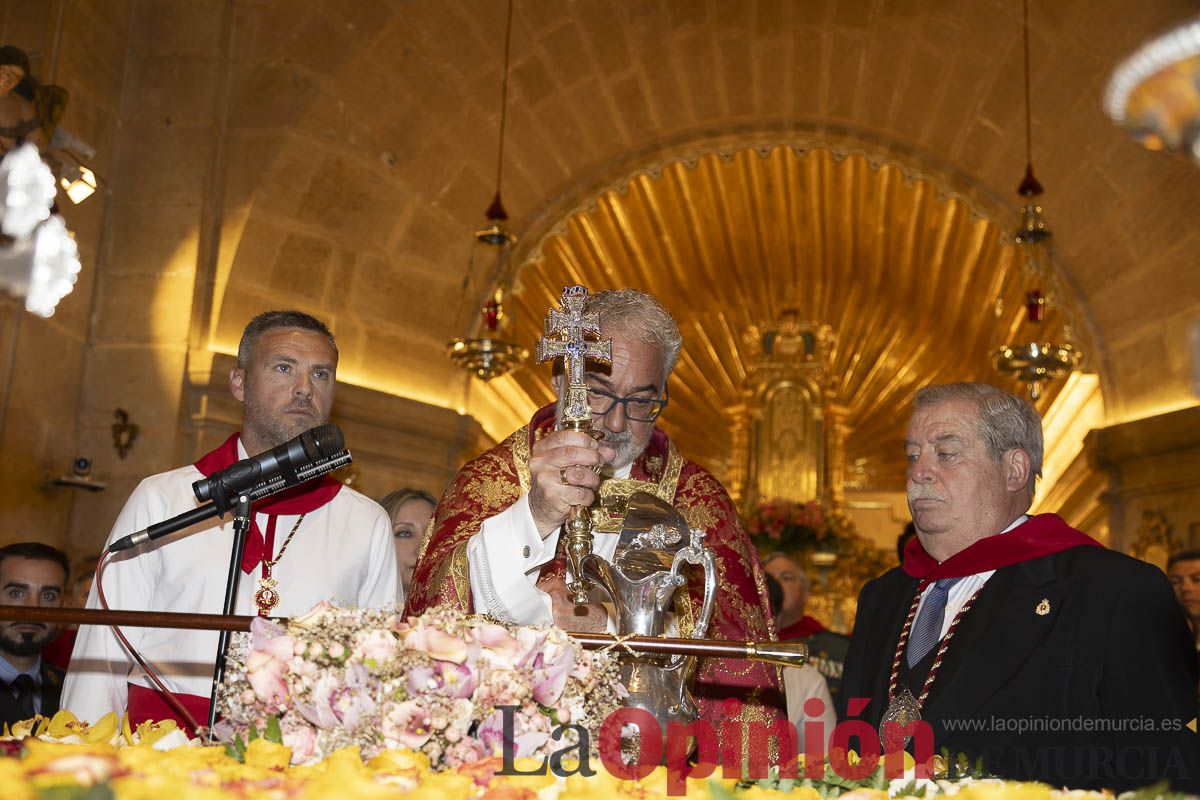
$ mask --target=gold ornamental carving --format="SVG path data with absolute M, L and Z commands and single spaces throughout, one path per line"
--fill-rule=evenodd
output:
M 1162 509 L 1144 509 L 1142 513 L 1142 520 L 1136 532 L 1136 536 L 1129 548 L 1130 555 L 1147 562 L 1154 564 L 1165 571 L 1169 557 L 1174 553 L 1182 549 L 1182 545 L 1173 535 L 1173 530 Z
M 754 354 L 747 367 L 742 404 L 734 409 L 733 446 L 738 456 L 731 484 L 736 498 L 745 509 L 765 499 L 804 502 L 816 498 L 826 503 L 841 504 L 845 438 L 848 432 L 846 410 L 834 404 L 830 384 L 830 368 L 838 340 L 830 325 L 802 320 L 796 310 L 788 309 L 776 319 L 748 327 L 743 342 Z

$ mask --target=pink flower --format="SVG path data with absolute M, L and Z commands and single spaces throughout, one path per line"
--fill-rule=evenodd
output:
M 292 764 L 301 764 L 313 758 L 317 753 L 317 730 L 308 724 L 301 723 L 289 725 L 285 724 L 282 729 L 282 743 L 292 749 Z
M 261 648 L 252 650 L 247 657 L 246 664 L 247 679 L 253 692 L 265 704 L 267 712 L 276 713 L 286 708 L 289 695 L 285 680 L 294 642 L 291 636 L 278 636 L 262 643 Z
M 574 663 L 574 652 L 569 646 L 547 642 L 544 648 L 534 657 L 531 667 L 531 692 L 534 700 L 543 706 L 554 706 L 561 696 Z
M 390 745 L 398 744 L 404 747 L 415 750 L 425 745 L 432 733 L 429 709 L 417 701 L 410 700 L 392 706 L 382 720 L 381 731 L 386 742 Z
M 251 643 L 252 649 L 261 649 L 268 641 L 285 635 L 286 631 L 280 624 L 261 617 L 256 617 L 251 622 L 250 631 L 252 636 Z
M 521 654 L 521 645 L 504 627 L 493 624 L 483 624 L 475 630 L 475 639 L 488 650 L 488 654 L 496 664 L 505 668 L 512 668 Z
M 418 696 L 426 692 L 452 698 L 469 698 L 474 692 L 478 683 L 476 674 L 467 666 L 448 662 L 435 662 L 431 667 L 418 667 L 410 670 L 405 682 L 405 686 L 411 696 Z
M 386 631 L 373 630 L 357 636 L 352 658 L 356 661 L 373 661 L 376 665 L 385 663 L 393 654 L 397 648 L 398 644 L 396 639 Z
M 451 769 L 457 769 L 466 764 L 472 764 L 482 759 L 485 754 L 484 746 L 479 741 L 472 739 L 460 739 L 448 747 L 445 752 L 445 765 Z
M 460 664 L 465 661 L 468 653 L 467 643 L 462 639 L 434 628 L 422 626 L 410 630 L 405 636 L 405 646 L 426 653 L 435 659 Z
M 301 628 L 306 629 L 312 628 L 332 615 L 333 607 L 328 601 L 321 601 L 308 612 L 298 617 L 293 617 L 288 624 Z

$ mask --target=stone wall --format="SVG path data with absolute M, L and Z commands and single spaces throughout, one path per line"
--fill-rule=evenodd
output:
M 1167 542 L 1151 542 L 1155 520 L 1161 520 L 1175 548 L 1200 548 L 1200 406 L 1092 431 L 1086 440 L 1085 451 L 1091 464 L 1107 478 L 1107 491 L 1101 496 L 1108 511 L 1111 534 L 1110 546 L 1158 562 L 1168 549 Z
M 98 461 L 97 472 L 105 473 L 108 460 L 115 460 L 109 439 L 95 437 L 83 448 L 78 443 L 77 419 L 80 406 L 94 400 L 82 381 L 93 322 L 92 303 L 97 277 L 106 261 L 113 196 L 118 193 L 118 168 L 114 155 L 133 2 L 126 0 L 66 0 L 35 2 L 11 0 L 0 4 L 0 41 L 25 49 L 31 60 L 32 74 L 41 81 L 62 86 L 71 94 L 61 126 L 96 148 L 96 158 L 89 164 L 103 182 L 100 191 L 77 206 L 60 197 L 60 210 L 78 242 L 83 270 L 73 292 L 59 304 L 56 314 L 47 321 L 27 314 L 20 303 L 0 293 L 0 544 L 35 538 L 62 546 L 66 544 L 69 519 L 78 490 L 53 485 L 53 478 L 69 473 L 74 456 L 85 453 Z

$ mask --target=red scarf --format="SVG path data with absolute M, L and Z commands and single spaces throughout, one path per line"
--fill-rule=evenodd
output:
M 794 623 L 779 630 L 778 635 L 778 640 L 782 642 L 791 640 L 807 638 L 826 629 L 819 621 L 812 617 L 806 615 Z
M 319 480 L 310 481 L 275 494 L 256 502 L 252 511 L 268 514 L 267 538 L 253 520 L 247 540 L 240 568 L 249 575 L 269 552 L 267 542 L 268 537 L 273 550 L 274 535 L 277 516 L 291 516 L 310 513 L 330 502 L 342 487 L 340 482 L 326 474 Z M 194 465 L 206 478 L 239 461 L 238 444 L 238 434 L 234 433 L 216 449 L 200 458 Z
M 940 564 L 925 551 L 918 537 L 912 538 L 905 547 L 904 572 L 921 580 L 921 587 L 941 578 L 959 578 L 1031 560 L 1081 546 L 1104 546 L 1093 538 L 1071 527 L 1056 514 L 1044 514 L 1031 517 L 1012 530 L 1005 533 L 985 537 Z

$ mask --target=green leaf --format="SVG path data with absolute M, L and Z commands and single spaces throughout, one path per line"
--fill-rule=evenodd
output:
M 259 738 L 259 733 L 257 725 L 253 724 L 249 726 L 247 736 L 247 743 L 251 742 Z
M 76 786 L 52 786 L 43 788 L 38 791 L 38 800 L 114 800 L 115 795 L 106 783 L 86 787 Z
M 735 800 L 735 795 L 731 793 L 721 784 L 716 780 L 710 778 L 708 786 L 710 797 L 714 800 Z
M 274 715 L 268 718 L 263 736 L 267 741 L 282 744 L 282 735 L 279 717 Z
M 231 743 L 226 745 L 226 751 L 229 756 L 235 760 L 240 762 L 244 762 L 244 757 L 246 749 L 246 743 L 240 734 Z
M 1164 780 L 1143 788 L 1126 792 L 1119 795 L 1119 800 L 1183 800 L 1188 796 L 1184 793 L 1172 791 L 1168 781 Z

